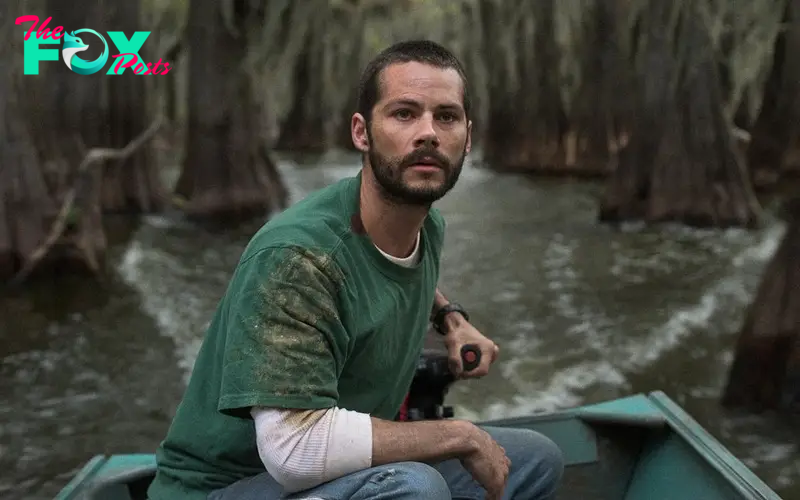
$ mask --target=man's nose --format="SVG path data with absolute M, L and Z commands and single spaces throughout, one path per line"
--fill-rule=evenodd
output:
M 418 121 L 418 130 L 414 142 L 414 147 L 419 147 L 424 145 L 428 146 L 439 147 L 439 142 L 438 136 L 434 125 L 434 119 L 430 114 L 426 113 Z

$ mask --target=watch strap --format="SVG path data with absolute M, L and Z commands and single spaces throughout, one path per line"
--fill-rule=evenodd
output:
M 444 324 L 444 320 L 447 315 L 452 312 L 458 312 L 463 316 L 465 320 L 469 321 L 469 316 L 465 309 L 459 304 L 454 302 L 450 302 L 437 310 L 433 316 L 432 323 L 435 330 L 442 335 L 447 335 L 446 327 Z

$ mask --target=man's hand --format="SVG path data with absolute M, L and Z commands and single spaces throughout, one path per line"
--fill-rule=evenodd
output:
M 458 459 L 475 481 L 485 488 L 488 500 L 500 500 L 504 492 L 511 463 L 503 449 L 486 431 L 469 421 L 444 419 L 409 422 L 396 422 L 383 420 L 371 417 L 373 442 L 372 467 L 404 461 L 416 461 L 430 464 L 452 459 Z
M 496 359 L 499 354 L 499 347 L 492 341 L 483 335 L 458 312 L 452 312 L 446 316 L 444 321 L 447 331 L 445 342 L 448 352 L 450 368 L 457 378 L 469 378 L 486 376 L 490 366 Z M 467 344 L 474 344 L 481 350 L 481 361 L 479 366 L 473 370 L 464 373 L 461 355 L 461 347 Z
M 475 426 L 472 434 L 475 441 L 475 451 L 461 458 L 461 462 L 464 467 L 472 476 L 486 491 L 486 500 L 501 500 L 507 481 L 510 465 L 510 461 L 506 455 L 504 449 L 483 430 Z

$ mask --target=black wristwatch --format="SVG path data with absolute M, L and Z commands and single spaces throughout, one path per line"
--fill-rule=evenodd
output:
M 438 309 L 433 316 L 431 321 L 435 330 L 442 335 L 447 335 L 446 327 L 444 324 L 444 320 L 446 315 L 452 312 L 458 312 L 463 316 L 465 320 L 469 321 L 469 316 L 465 309 L 458 303 L 451 302 L 446 305 Z

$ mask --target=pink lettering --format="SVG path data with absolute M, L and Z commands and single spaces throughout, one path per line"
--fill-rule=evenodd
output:
M 19 25 L 26 22 L 32 21 L 33 23 L 30 28 L 26 33 L 24 39 L 27 41 L 39 21 L 39 17 L 35 15 L 26 15 L 24 16 L 19 16 L 15 21 L 15 25 Z
M 114 73 L 119 73 L 121 69 L 130 68 L 135 74 L 140 75 L 166 74 L 169 70 L 169 63 L 162 63 L 161 59 L 153 67 L 153 63 L 145 63 L 138 58 L 135 53 L 120 53 L 111 57 L 114 58 L 119 58 L 114 67 Z M 165 69 L 163 72 L 159 73 L 157 70 L 161 63 Z M 124 56 L 133 56 L 126 60 Z
M 41 25 L 36 32 L 36 37 L 44 39 L 50 38 L 57 41 L 63 37 L 62 32 L 64 28 L 60 26 L 51 31 L 52 30 L 46 28 L 52 17 L 48 17 Z M 19 16 L 14 23 L 18 25 L 27 22 L 31 22 L 33 23 L 25 35 L 24 39 L 28 40 L 31 34 L 36 27 L 39 21 L 39 17 L 35 15 L 26 15 L 24 16 Z
M 133 53 L 120 53 L 122 54 L 113 55 L 112 58 L 120 58 L 119 60 L 114 68 L 114 73 L 119 73 L 120 68 L 131 68 L 138 60 L 138 56 Z M 133 56 L 126 62 L 124 62 L 124 56 Z
M 51 30 L 45 28 L 52 18 L 48 17 L 40 27 L 37 31 L 37 37 L 45 39 L 50 38 L 57 40 L 54 36 L 52 36 Z
M 162 63 L 162 59 L 158 59 L 160 60 L 155 64 L 155 66 L 152 70 L 153 74 L 159 74 L 159 68 Z

